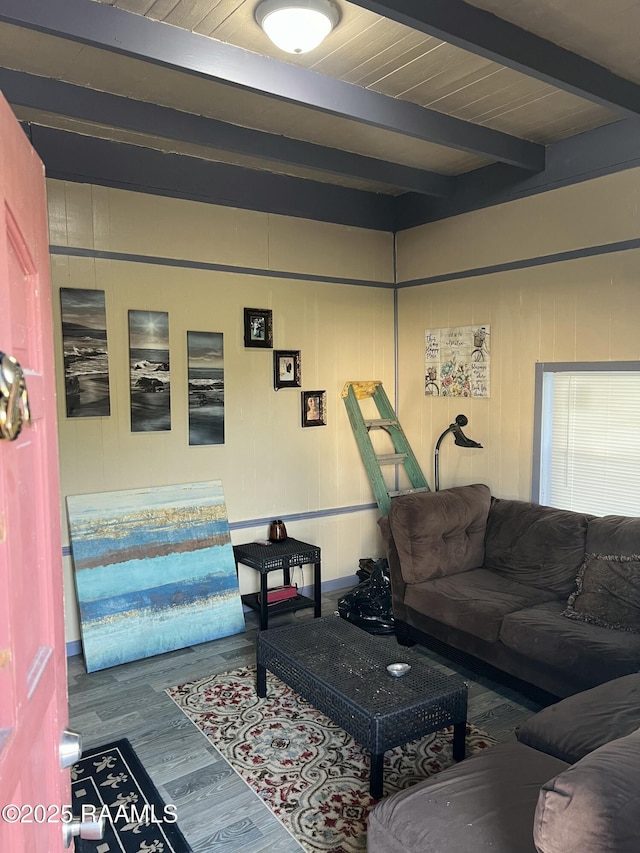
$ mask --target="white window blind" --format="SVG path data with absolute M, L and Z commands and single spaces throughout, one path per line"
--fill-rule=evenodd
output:
M 541 504 L 597 515 L 640 515 L 640 372 L 583 371 L 585 372 L 545 373 L 543 387 L 540 499 Z

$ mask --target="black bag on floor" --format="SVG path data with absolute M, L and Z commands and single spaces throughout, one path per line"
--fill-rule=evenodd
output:
M 392 608 L 391 583 L 387 560 L 383 558 L 375 562 L 369 578 L 358 585 L 338 601 L 338 612 L 341 617 L 372 634 L 393 634 L 395 629 Z

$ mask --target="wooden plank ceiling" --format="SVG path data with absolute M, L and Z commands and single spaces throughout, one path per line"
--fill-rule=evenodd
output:
M 640 58 L 636 35 L 640 28 L 640 4 L 635 0 L 365 0 L 338 0 L 341 21 L 321 46 L 304 56 L 281 54 L 254 21 L 255 0 L 0 0 L 0 87 L 21 120 L 36 125 L 171 153 L 395 197 L 410 192 L 443 199 L 455 192 L 457 179 L 490 164 L 505 163 L 518 175 L 532 175 L 545 169 L 545 152 L 552 143 L 616 122 L 633 121 L 640 110 Z

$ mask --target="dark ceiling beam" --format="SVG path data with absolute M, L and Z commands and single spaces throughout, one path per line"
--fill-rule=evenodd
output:
M 185 155 L 165 153 L 135 145 L 100 139 L 23 122 L 24 129 L 45 166 L 47 177 L 67 181 L 93 184 L 220 205 L 267 212 L 383 231 L 395 230 L 396 197 L 244 168 L 239 166 L 212 162 Z
M 221 205 L 252 209 L 384 231 L 400 231 L 427 223 L 512 201 L 640 166 L 640 153 L 637 143 L 640 133 L 640 120 L 627 119 L 549 145 L 547 168 L 543 174 L 528 176 L 513 168 L 497 164 L 456 177 L 456 192 L 447 199 L 431 199 L 413 192 L 397 197 L 343 188 L 303 179 L 277 175 L 181 155 L 167 154 L 133 145 L 98 139 L 27 123 L 23 123 L 51 178 L 101 185 Z
M 121 54 L 205 79 L 259 93 L 276 99 L 509 164 L 533 172 L 544 169 L 544 146 L 465 121 L 264 56 L 92 0 L 3 0 L 0 4 L 0 21 Z
M 398 231 L 500 204 L 507 203 L 618 172 L 640 167 L 640 149 L 637 142 L 640 137 L 640 118 L 621 120 L 550 144 L 547 149 L 547 165 L 543 174 L 527 175 L 508 166 L 495 164 L 455 177 L 456 189 L 447 199 L 430 199 L 410 193 L 398 197 Z
M 302 167 L 337 176 L 359 178 L 401 190 L 440 197 L 446 196 L 454 187 L 454 178 L 431 172 L 323 146 L 234 125 L 210 118 L 77 86 L 52 79 L 0 68 L 0 88 L 11 105 L 48 112 L 75 119 L 160 137 Z
M 496 16 L 492 13 L 468 4 L 462 0 L 350 0 L 356 5 L 417 30 L 545 82 L 558 88 L 606 107 L 622 111 L 628 115 L 638 115 L 640 111 L 640 86 L 615 74 L 602 66 Z

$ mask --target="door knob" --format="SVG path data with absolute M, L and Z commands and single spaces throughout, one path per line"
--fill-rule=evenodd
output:
M 30 418 L 27 389 L 23 370 L 15 358 L 0 351 L 0 439 L 15 440 L 18 436 L 24 423 L 29 422 Z
M 62 732 L 59 751 L 61 768 L 63 770 L 72 766 L 80 759 L 82 752 L 82 736 L 79 734 L 66 729 Z
M 92 820 L 84 821 L 80 818 L 73 817 L 71 821 L 62 823 L 63 837 L 63 844 L 65 848 L 69 848 L 74 837 L 79 837 L 85 840 L 99 840 L 103 838 L 105 822 L 104 815 L 96 820 Z

